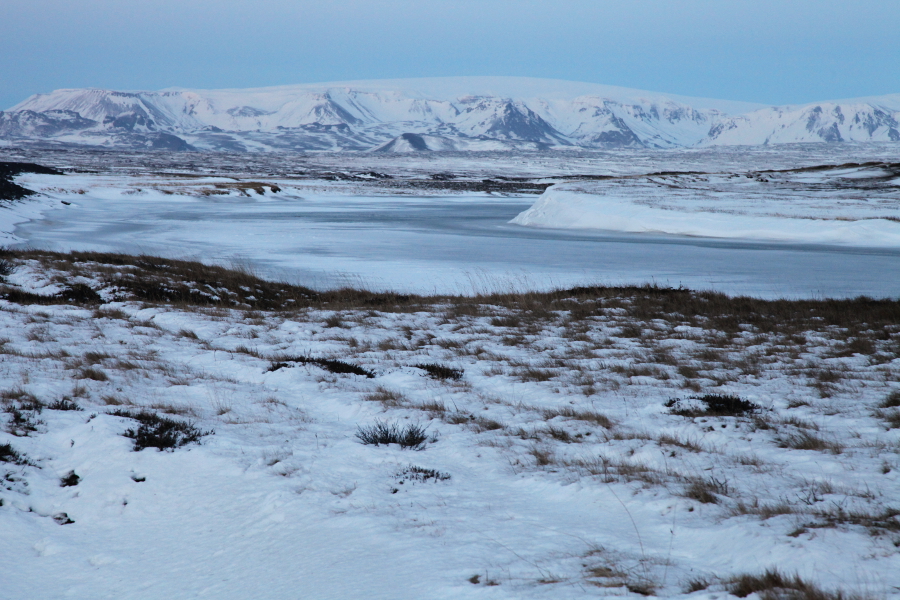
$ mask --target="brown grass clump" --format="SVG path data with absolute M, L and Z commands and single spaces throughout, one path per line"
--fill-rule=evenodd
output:
M 828 440 L 815 434 L 810 431 L 800 431 L 800 432 L 784 435 L 777 438 L 778 447 L 802 450 L 825 451 L 835 454 L 839 454 L 843 452 L 844 447 L 839 442 Z
M 729 492 L 729 487 L 727 481 L 722 480 L 718 480 L 712 477 L 706 478 L 694 478 L 684 490 L 682 494 L 684 497 L 692 499 L 705 504 L 718 504 L 720 500 L 719 496 L 727 496 Z
M 108 381 L 109 379 L 108 375 L 102 370 L 93 367 L 89 367 L 81 370 L 76 376 L 77 379 L 89 379 L 94 381 L 103 382 Z
M 386 388 L 379 385 L 376 389 L 363 397 L 365 401 L 377 402 L 381 403 L 384 408 L 393 408 L 403 406 L 409 403 L 409 400 L 400 392 Z
M 544 419 L 549 420 L 558 417 L 566 418 L 588 422 L 607 429 L 613 428 L 614 424 L 608 417 L 596 411 L 590 410 L 581 410 L 571 407 L 562 407 L 544 410 L 543 415 Z
M 762 600 L 864 600 L 860 596 L 839 591 L 826 591 L 816 585 L 804 580 L 797 575 L 785 575 L 773 567 L 760 574 L 745 574 L 732 577 L 728 582 L 727 586 L 730 592 L 736 596 L 743 598 L 755 593 L 759 595 Z

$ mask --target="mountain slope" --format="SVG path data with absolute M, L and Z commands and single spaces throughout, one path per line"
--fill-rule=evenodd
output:
M 240 90 L 193 90 L 173 89 L 155 92 L 127 92 L 93 89 L 69 89 L 35 95 L 0 115 L 0 137 L 8 139 L 50 139 L 63 142 L 120 146 L 175 145 L 183 148 L 242 150 L 347 150 L 416 151 L 481 148 L 489 140 L 492 150 L 530 145 L 536 148 L 573 146 L 587 148 L 670 147 L 777 143 L 900 140 L 900 95 L 794 107 L 765 107 L 753 104 L 683 97 L 602 85 L 541 79 L 472 77 L 325 83 Z M 432 143 L 421 144 L 389 143 L 404 134 L 432 137 Z
M 703 145 L 768 144 L 805 142 L 876 141 L 900 141 L 900 95 L 877 98 L 820 103 L 801 106 L 773 107 L 722 120 L 711 129 Z

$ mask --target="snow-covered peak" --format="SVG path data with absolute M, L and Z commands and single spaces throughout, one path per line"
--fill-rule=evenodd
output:
M 455 77 L 336 82 L 247 89 L 134 91 L 130 92 L 96 89 L 67 89 L 35 95 L 0 115 L 0 136 L 7 138 L 49 137 L 76 143 L 121 145 L 132 133 L 177 135 L 194 148 L 241 150 L 370 150 L 408 133 L 445 141 L 424 144 L 428 149 L 473 147 L 474 142 L 490 141 L 493 147 L 517 147 L 523 143 L 546 147 L 572 146 L 590 148 L 653 147 L 661 148 L 718 145 L 856 141 L 899 141 L 900 94 L 785 107 L 687 97 L 588 83 L 516 77 Z

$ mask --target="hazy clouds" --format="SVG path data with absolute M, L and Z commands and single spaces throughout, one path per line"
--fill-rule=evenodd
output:
M 587 81 L 692 95 L 773 103 L 785 103 L 900 92 L 900 44 L 895 30 L 900 18 L 900 3 L 890 0 L 842 2 L 827 0 L 616 0 L 366 0 L 255 0 L 0 0 L 0 107 L 5 108 L 34 93 L 65 87 L 105 87 L 127 89 L 246 87 L 335 80 L 460 75 L 518 75 Z

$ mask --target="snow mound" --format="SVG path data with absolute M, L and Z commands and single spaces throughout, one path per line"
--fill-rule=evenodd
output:
M 547 189 L 531 208 L 519 214 L 511 223 L 524 226 L 572 229 L 589 229 L 640 233 L 649 232 L 688 236 L 881 247 L 900 247 L 900 194 L 897 187 L 900 177 L 899 165 L 858 165 L 847 168 L 809 169 L 769 173 L 721 174 L 669 173 L 605 181 L 558 184 Z

